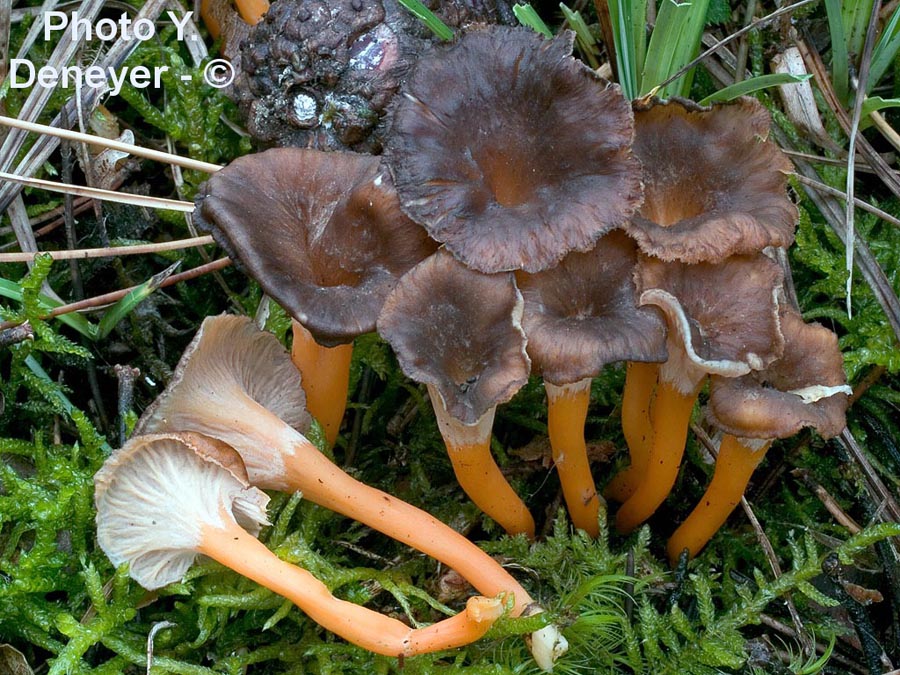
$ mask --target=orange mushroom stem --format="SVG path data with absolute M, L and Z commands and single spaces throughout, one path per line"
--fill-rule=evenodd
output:
M 702 378 L 690 387 L 682 387 L 670 382 L 659 382 L 653 405 L 652 418 L 654 423 L 653 438 L 647 462 L 648 471 L 643 480 L 617 513 L 616 520 L 617 529 L 623 533 L 629 533 L 653 514 L 666 498 L 673 487 L 679 471 L 687 437 L 691 414 L 702 383 Z
M 410 656 L 463 646 L 481 638 L 503 612 L 502 599 L 475 596 L 468 599 L 466 609 L 455 616 L 423 628 L 413 629 L 396 619 L 390 618 L 351 602 L 335 598 L 324 584 L 307 571 L 280 560 L 260 542 L 223 513 L 222 524 L 204 524 L 201 530 L 201 539 L 197 550 L 290 600 L 322 627 L 371 652 L 388 656 Z
M 622 399 L 622 427 L 630 457 L 630 465 L 616 476 L 607 487 L 604 494 L 607 499 L 623 503 L 632 496 L 645 477 L 647 472 L 653 440 L 653 427 L 650 415 L 651 406 L 659 375 L 659 364 L 651 363 L 629 362 L 626 368 L 626 376 Z
M 574 383 L 560 386 L 544 381 L 548 399 L 548 430 L 554 464 L 557 470 L 570 517 L 575 525 L 593 537 L 599 536 L 599 513 L 600 501 L 591 472 L 583 430 L 586 422 L 590 396 L 591 377 Z
M 685 522 L 681 524 L 669 540 L 667 549 L 670 562 L 674 565 L 683 550 L 688 549 L 690 557 L 694 557 L 725 522 L 739 503 L 753 473 L 766 454 L 772 441 L 741 438 L 725 433 L 721 442 L 712 480 L 702 498 Z
M 504 611 L 502 598 L 470 598 L 465 612 L 422 629 L 413 629 L 394 618 L 334 597 L 327 587 L 307 571 L 283 561 L 256 539 L 260 526 L 266 524 L 267 496 L 250 483 L 245 467 L 235 449 L 220 441 L 192 432 L 136 436 L 110 457 L 95 477 L 98 539 L 101 547 L 115 565 L 128 562 L 131 576 L 147 589 L 155 589 L 181 579 L 199 552 L 289 599 L 322 627 L 367 650 L 389 656 L 408 656 L 462 646 L 480 638 Z
M 293 337 L 291 359 L 300 372 L 302 384 L 306 397 L 308 411 L 322 426 L 329 446 L 333 446 L 337 439 L 345 411 L 348 392 L 350 368 L 353 347 L 352 343 L 329 347 L 318 344 L 310 332 L 298 322 L 292 319 Z
M 495 597 L 503 593 L 513 595 L 512 616 L 519 616 L 533 604 L 530 595 L 503 567 L 470 540 L 421 509 L 354 479 L 328 459 L 296 427 L 302 427 L 303 394 L 298 373 L 275 336 L 258 330 L 247 317 L 223 316 L 207 318 L 185 353 L 168 388 L 146 412 L 137 425 L 136 434 L 191 429 L 229 444 L 239 452 L 253 485 L 266 489 L 303 492 L 304 498 L 363 523 L 450 566 L 485 596 Z M 552 668 L 553 660 L 566 651 L 566 642 L 555 626 L 548 626 L 534 639 L 533 655 L 543 669 Z
M 483 512 L 495 520 L 510 534 L 524 534 L 530 538 L 535 536 L 535 522 L 527 507 L 506 480 L 491 454 L 491 442 L 495 408 L 490 408 L 475 425 L 467 425 L 453 417 L 448 411 L 440 394 L 433 385 L 428 385 L 429 394 L 454 472 L 462 489 Z
M 845 413 L 852 390 L 847 386 L 836 336 L 823 326 L 805 323 L 797 311 L 788 306 L 779 308 L 779 321 L 784 337 L 783 355 L 767 367 L 736 378 L 711 377 L 707 416 L 711 424 L 724 432 L 712 481 L 700 503 L 673 535 L 668 545 L 669 556 L 674 561 L 685 547 L 693 557 L 704 547 L 739 502 L 752 474 L 773 440 L 792 436 L 804 427 L 812 427 L 825 439 L 837 435 L 845 425 Z

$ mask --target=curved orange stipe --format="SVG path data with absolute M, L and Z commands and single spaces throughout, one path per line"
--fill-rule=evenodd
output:
M 305 328 L 296 321 L 292 321 L 293 333 L 293 341 L 291 359 L 301 373 L 301 383 L 306 394 L 308 412 L 322 425 L 328 443 L 332 447 L 337 439 L 345 411 L 348 392 L 350 366 L 353 347 L 352 343 L 330 348 L 319 345 Z
M 598 517 L 600 502 L 590 468 L 584 436 L 584 430 L 590 398 L 590 379 L 585 386 L 572 385 L 561 387 L 550 385 L 546 386 L 548 397 L 548 429 L 553 459 L 558 473 L 569 514 L 575 526 L 585 531 L 593 538 L 599 535 Z
M 307 571 L 281 560 L 254 537 L 239 527 L 229 514 L 223 514 L 224 526 L 203 525 L 199 551 L 290 600 L 321 626 L 349 641 L 372 652 L 388 656 L 411 656 L 466 645 L 482 637 L 502 613 L 501 599 L 472 598 L 464 611 L 454 616 L 421 629 L 413 629 L 400 621 L 353 603 L 335 598 L 324 584 Z
M 524 503 L 509 484 L 491 455 L 489 434 L 487 439 L 482 443 L 453 446 L 447 441 L 447 450 L 459 484 L 469 497 L 482 511 L 500 524 L 509 535 L 524 533 L 531 539 L 535 534 L 535 525 L 534 520 Z
M 689 394 L 683 394 L 670 383 L 662 382 L 658 384 L 651 414 L 654 424 L 654 432 L 646 476 L 629 499 L 622 506 L 616 516 L 616 528 L 623 533 L 629 533 L 651 516 L 667 497 L 676 480 L 685 446 L 691 413 L 699 390 L 699 385 Z
M 651 403 L 657 382 L 660 364 L 650 363 L 628 362 L 627 367 L 625 384 L 622 401 L 622 428 L 630 454 L 630 466 L 620 472 L 609 484 L 604 493 L 605 497 L 613 501 L 624 502 L 631 497 L 646 475 L 653 438 L 653 430 L 650 415 Z
M 491 557 L 462 535 L 422 510 L 382 491 L 362 483 L 344 472 L 304 439 L 296 443 L 290 457 L 286 462 L 287 482 L 293 489 L 301 491 L 305 498 L 319 505 L 352 518 L 407 545 L 417 549 L 449 566 L 470 582 L 481 594 L 492 597 L 503 593 L 514 596 L 512 616 L 519 616 L 533 601 L 523 587 Z
M 722 439 L 713 477 L 701 500 L 681 526 L 677 529 L 668 542 L 667 549 L 670 562 L 674 565 L 682 551 L 687 548 L 691 557 L 696 556 L 724 523 L 739 503 L 752 474 L 764 457 L 771 443 L 766 443 L 762 446 L 749 447 L 745 442 L 734 436 L 726 434 Z

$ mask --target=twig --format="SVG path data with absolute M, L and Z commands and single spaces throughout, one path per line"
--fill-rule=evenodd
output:
M 102 308 L 116 302 L 139 286 L 132 286 L 126 288 L 85 299 L 85 300 L 60 306 L 53 309 L 39 318 L 46 319 L 78 311 Z M 223 269 L 231 265 L 232 261 L 226 257 L 181 273 L 171 275 L 160 284 L 160 288 L 167 287 L 183 281 L 193 279 L 208 273 Z M 0 331 L 20 324 L 14 321 L 0 322 Z
M 0 179 L 6 180 L 55 192 L 133 205 L 192 213 L 195 207 L 194 203 L 142 195 L 138 195 L 51 181 L 40 179 L 24 177 L 0 171 Z
M 0 254 L 0 263 L 24 262 L 32 260 L 37 253 L 47 253 L 55 260 L 63 260 L 114 257 L 125 255 L 133 255 L 150 254 L 167 251 L 203 246 L 216 243 L 210 235 L 200 236 L 200 237 L 149 244 L 125 246 L 81 249 L 30 253 L 30 252 Z
M 742 38 L 737 49 L 736 56 L 734 74 L 734 82 L 743 81 L 745 72 L 749 49 L 747 40 Z M 748 0 L 745 12 L 745 19 L 744 23 L 746 28 L 752 24 L 754 15 L 757 7 L 757 0 Z
M 852 407 L 866 392 L 872 386 L 877 383 L 880 378 L 887 372 L 887 367 L 879 365 L 869 370 L 865 376 L 853 389 L 853 393 L 849 399 L 848 407 Z
M 120 442 L 120 447 L 126 443 L 126 417 L 132 406 L 135 379 L 140 376 L 140 370 L 131 366 L 118 364 L 112 367 L 117 379 L 118 391 L 117 404 L 118 426 Z
M 852 534 L 858 534 L 862 529 L 843 509 L 829 492 L 813 478 L 808 470 L 803 468 L 796 468 L 790 472 L 794 476 L 801 479 L 806 485 L 819 499 L 835 520 L 844 527 Z
M 866 486 L 874 502 L 879 508 L 880 513 L 876 514 L 877 519 L 884 521 L 900 521 L 900 507 L 875 470 L 849 429 L 845 427 L 839 437 L 839 441 L 855 461 L 862 471 Z
M 746 498 L 741 496 L 741 505 L 756 534 L 759 543 L 765 555 L 776 578 L 781 577 L 783 573 L 774 550 L 768 537 L 755 515 Z M 814 654 L 814 645 L 813 641 L 805 630 L 802 621 L 790 595 L 786 594 L 784 600 L 795 627 L 798 641 L 806 654 Z M 718 460 L 718 450 L 709 435 L 700 427 L 696 424 L 692 424 L 690 429 L 715 459 Z
M 780 578 L 783 574 L 772 544 L 755 515 L 746 498 L 742 496 L 741 505 L 752 525 L 763 550 L 776 578 Z M 805 629 L 802 620 L 790 595 L 788 594 L 783 598 L 796 630 L 797 638 L 805 654 L 809 655 L 815 653 L 815 647 L 813 641 Z
M 32 327 L 27 321 L 21 324 L 0 330 L 0 348 L 5 348 L 18 343 L 34 338 L 34 332 Z
M 900 136 L 879 112 L 873 110 L 869 116 L 875 126 L 888 141 L 893 145 L 895 149 L 900 150 Z
M 875 635 L 875 630 L 870 617 L 864 606 L 855 600 L 844 588 L 843 568 L 836 553 L 832 553 L 822 562 L 822 570 L 824 574 L 832 583 L 833 594 L 846 610 L 858 635 L 868 668 L 871 675 L 881 675 L 884 671 L 886 656 Z
M 846 167 L 846 159 L 832 158 L 798 151 L 790 149 L 782 148 L 782 151 L 788 156 L 816 163 L 828 165 Z M 857 160 L 856 165 L 856 169 L 857 173 L 865 173 L 872 174 L 877 173 L 865 163 Z
M 19 120 L 4 116 L 0 116 L 0 125 L 36 132 L 64 139 L 78 141 L 97 146 L 120 150 L 136 156 L 171 164 L 210 174 L 219 171 L 222 167 L 218 165 L 172 154 L 89 134 L 85 134 L 67 129 Z
M 760 614 L 760 619 L 761 623 L 793 639 L 797 639 L 796 631 L 782 622 L 766 614 Z M 839 664 L 849 669 L 853 669 L 861 672 L 865 671 L 855 662 L 850 660 L 838 653 L 832 652 L 829 663 Z M 815 645 L 816 652 L 820 654 L 824 654 L 827 648 L 817 642 Z
M 846 201 L 846 193 L 821 182 L 806 177 L 800 174 L 795 174 L 796 178 L 801 182 L 819 191 Z M 858 198 L 854 198 L 854 205 L 864 210 L 877 216 L 887 222 L 895 226 L 900 227 L 900 220 L 886 212 Z

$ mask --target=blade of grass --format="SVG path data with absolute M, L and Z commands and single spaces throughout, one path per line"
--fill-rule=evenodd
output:
M 595 70 L 599 67 L 599 63 L 596 58 L 598 51 L 595 39 L 581 15 L 578 11 L 574 11 L 561 2 L 559 6 L 565 17 L 568 23 L 576 34 L 576 37 L 579 48 L 587 59 L 590 66 Z
M 845 0 L 842 4 L 841 16 L 845 40 L 844 44 L 847 52 L 858 55 L 862 53 L 870 16 L 875 0 Z M 837 44 L 842 43 L 832 43 L 833 47 Z
M 881 80 L 894 62 L 900 49 L 900 6 L 893 11 L 888 22 L 885 26 L 874 48 L 869 69 L 869 77 L 866 87 L 866 92 L 870 93 Z
M 786 14 L 790 13 L 806 5 L 820 1 L 818 0 L 800 0 L 797 2 L 783 7 L 759 19 L 718 41 L 667 78 L 659 86 L 665 86 L 690 70 L 717 51 L 748 32 Z
M 418 0 L 399 0 L 400 4 L 403 6 L 417 18 L 438 37 L 445 41 L 451 41 L 454 37 L 454 32 L 438 17 L 434 13 Z
M 741 81 L 733 85 L 724 88 L 706 97 L 699 102 L 703 106 L 714 102 L 729 101 L 744 95 L 770 87 L 780 85 L 807 81 L 813 76 L 809 74 L 797 75 L 786 73 L 778 73 L 764 75 Z
M 660 86 L 673 74 L 677 72 L 695 56 L 699 48 L 705 21 L 709 0 L 695 0 L 678 4 L 672 0 L 664 0 L 661 6 L 655 27 L 647 48 L 644 68 L 641 77 L 640 93 L 642 96 L 653 92 L 664 98 L 675 96 L 686 96 L 689 90 L 692 76 L 690 71 L 664 86 Z
M 164 270 L 153 276 L 145 282 L 133 289 L 106 312 L 100 321 L 97 328 L 97 338 L 101 339 L 107 336 L 115 327 L 121 321 L 143 301 L 159 288 L 168 277 L 173 274 L 182 262 L 178 261 Z
M 59 316 L 59 318 L 63 323 L 91 340 L 97 340 L 97 328 L 82 316 L 77 314 Z M 21 302 L 23 298 L 22 289 L 21 285 L 6 279 L 0 279 L 0 296 L 16 301 Z M 63 304 L 42 294 L 38 297 L 42 303 L 49 311 Z
M 849 89 L 849 76 L 848 51 L 841 46 L 846 44 L 846 40 L 842 15 L 841 0 L 825 0 L 825 4 L 829 27 L 832 49 L 832 79 L 835 91 L 840 100 L 845 103 L 848 101 Z
M 519 22 L 524 26 L 528 27 L 547 38 L 552 38 L 553 34 L 534 9 L 530 4 L 517 4 L 513 6 L 514 14 Z
M 641 78 L 647 52 L 646 29 L 646 14 L 647 0 L 609 0 L 609 9 L 619 76 L 619 81 L 625 96 L 630 99 L 637 98 L 641 90 Z

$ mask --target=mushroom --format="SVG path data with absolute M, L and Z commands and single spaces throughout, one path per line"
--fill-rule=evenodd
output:
M 638 243 L 643 252 L 666 261 L 679 261 L 687 263 L 719 262 L 732 255 L 757 253 L 767 246 L 790 246 L 798 213 L 786 192 L 787 176 L 792 170 L 791 163 L 774 142 L 768 140 L 770 121 L 768 111 L 754 98 L 742 98 L 733 102 L 705 108 L 686 100 L 674 99 L 666 103 L 655 100 L 635 106 L 635 134 L 633 151 L 643 164 L 644 200 L 639 212 L 622 226 Z
M 520 616 L 533 602 L 523 587 L 493 559 L 465 537 L 427 513 L 388 494 L 357 481 L 331 462 L 300 433 L 309 426 L 299 374 L 275 336 L 257 329 L 248 318 L 224 315 L 205 319 L 193 341 L 185 351 L 165 392 L 145 411 L 134 433 L 196 431 L 228 443 L 240 453 L 252 483 L 260 488 L 302 492 L 306 499 L 363 523 L 450 566 L 486 597 L 507 593 L 513 597 L 512 615 Z M 550 653 L 565 641 L 554 626 L 547 626 L 535 642 L 534 653 Z
M 523 269 L 532 273 L 553 266 L 571 250 L 588 251 L 602 234 L 624 223 L 639 205 L 641 194 L 639 163 L 631 156 L 632 112 L 617 86 L 608 83 L 570 55 L 574 38 L 571 32 L 547 41 L 530 29 L 494 27 L 469 30 L 450 45 L 439 45 L 419 59 L 391 108 L 392 124 L 385 140 L 385 160 L 393 175 L 404 211 L 467 266 L 486 273 Z
M 420 630 L 356 604 L 335 598 L 324 584 L 306 570 L 280 560 L 256 538 L 261 525 L 266 525 L 267 495 L 250 485 L 239 455 L 228 445 L 195 433 L 169 433 L 134 437 L 108 459 L 95 476 L 98 542 L 115 566 L 129 562 L 129 573 L 140 585 L 152 590 L 181 579 L 198 554 L 206 555 L 292 601 L 315 622 L 352 643 L 376 653 L 396 657 L 416 655 L 465 645 L 482 637 L 503 611 L 501 598 L 470 597 L 464 612 Z
M 571 252 L 555 268 L 531 275 L 520 272 L 517 278 L 524 300 L 523 326 L 528 339 L 527 350 L 536 370 L 541 372 L 548 399 L 548 428 L 552 452 L 569 512 L 574 524 L 595 538 L 599 534 L 598 515 L 600 502 L 588 463 L 584 432 L 590 396 L 591 379 L 608 363 L 625 360 L 636 362 L 666 360 L 665 323 L 656 309 L 637 307 L 633 273 L 637 257 L 635 243 L 622 232 L 614 231 L 601 238 L 593 250 L 587 253 Z
M 329 445 L 336 440 L 345 409 L 353 338 L 373 330 L 382 302 L 399 277 L 436 248 L 421 228 L 402 214 L 388 173 L 380 168 L 378 158 L 350 153 L 330 153 L 294 148 L 271 150 L 238 158 L 202 185 L 193 219 L 203 228 L 208 230 L 249 275 L 294 317 L 292 357 L 302 373 L 310 412 L 323 426 Z
M 775 143 L 768 141 L 770 122 L 767 110 L 754 99 L 746 98 L 708 108 L 678 98 L 665 103 L 656 99 L 635 104 L 635 137 L 633 151 L 643 164 L 644 201 L 639 210 L 623 227 L 638 243 L 643 252 L 664 261 L 688 263 L 718 263 L 735 254 L 755 254 L 767 246 L 787 246 L 792 242 L 797 213 L 786 192 L 787 177 L 792 165 Z M 623 401 L 623 429 L 631 457 L 631 465 L 609 484 L 604 495 L 622 503 L 632 495 L 645 475 L 652 439 L 646 430 L 650 428 L 650 402 L 658 385 L 658 368 L 649 364 L 628 364 Z
M 528 379 L 530 361 L 525 350 L 526 339 L 521 325 L 523 302 L 512 273 L 482 274 L 466 267 L 443 248 L 405 275 L 385 302 L 378 324 L 378 332 L 393 348 L 404 373 L 416 381 L 426 384 L 456 477 L 466 494 L 487 514 L 511 534 L 522 533 L 534 537 L 535 523 L 528 509 L 503 476 L 489 449 L 496 406 L 510 399 Z
M 818 324 L 806 324 L 798 312 L 788 307 L 781 307 L 780 322 L 785 339 L 783 356 L 766 368 L 735 378 L 711 377 L 707 412 L 710 423 L 723 432 L 713 477 L 703 497 L 687 519 L 673 534 L 668 543 L 669 558 L 675 560 L 685 548 L 694 557 L 723 524 L 739 502 L 753 472 L 774 440 L 791 436 L 806 427 L 812 427 L 825 439 L 837 436 L 846 424 L 845 414 L 852 391 L 847 385 L 837 338 L 831 331 Z
M 654 427 L 644 475 L 617 514 L 616 526 L 626 534 L 649 517 L 666 498 L 677 477 L 694 403 L 707 374 L 736 377 L 765 368 L 782 354 L 783 338 L 779 325 L 777 296 L 782 286 L 782 269 L 762 254 L 754 256 L 734 256 L 721 263 L 688 265 L 643 258 L 639 261 L 637 278 L 640 305 L 654 305 L 662 309 L 668 323 L 668 360 L 659 367 L 659 377 L 650 411 Z

